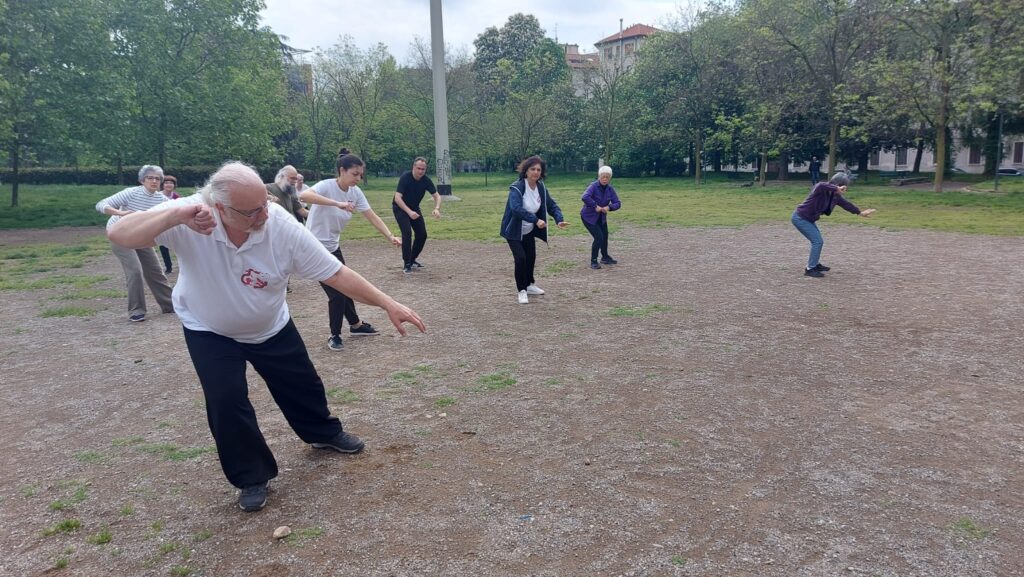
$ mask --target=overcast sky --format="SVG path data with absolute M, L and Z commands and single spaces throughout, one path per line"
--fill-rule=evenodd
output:
M 442 0 L 445 43 L 452 49 L 464 48 L 472 53 L 474 39 L 489 26 L 502 27 L 510 15 L 520 12 L 536 16 L 548 36 L 562 43 L 578 44 L 582 52 L 595 52 L 594 43 L 619 31 L 619 19 L 623 18 L 623 27 L 640 23 L 662 28 L 678 15 L 680 4 L 690 5 L 688 1 L 627 0 Z M 263 13 L 263 23 L 289 38 L 291 46 L 304 49 L 325 48 L 335 44 L 340 36 L 348 33 L 363 50 L 383 42 L 400 63 L 406 63 L 409 56 L 409 45 L 416 35 L 430 42 L 430 0 L 266 0 L 267 7 Z

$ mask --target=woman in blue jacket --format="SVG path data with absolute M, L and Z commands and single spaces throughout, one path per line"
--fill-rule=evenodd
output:
M 602 264 L 617 264 L 616 260 L 611 257 L 608 252 L 608 231 L 607 216 L 608 212 L 617 210 L 622 206 L 614 188 L 610 184 L 613 170 L 608 166 L 601 166 L 598 171 L 598 179 L 589 185 L 582 197 L 583 207 L 581 211 L 581 218 L 584 225 L 593 238 L 591 249 L 590 269 L 600 269 Z M 598 261 L 599 251 L 603 255 L 599 265 Z
M 843 197 L 847 190 L 849 179 L 846 173 L 841 172 L 834 175 L 829 181 L 816 184 L 808 196 L 795 210 L 790 220 L 801 234 L 807 238 L 811 245 L 810 255 L 804 272 L 805 276 L 820 278 L 831 268 L 820 263 L 820 255 L 824 242 L 819 229 L 815 223 L 822 215 L 829 216 L 837 205 L 851 213 L 866 217 L 875 212 L 875 209 L 860 209 Z
M 538 156 L 532 156 L 519 163 L 519 179 L 511 185 L 501 225 L 500 235 L 506 239 L 514 257 L 516 286 L 518 293 L 518 304 L 528 304 L 528 294 L 539 295 L 544 294 L 543 290 L 535 284 L 534 271 L 536 259 L 536 246 L 534 241 L 538 238 L 547 242 L 547 222 L 549 212 L 560 229 L 569 225 L 564 221 L 562 213 L 555 201 L 551 198 L 543 182 L 546 172 L 546 163 Z

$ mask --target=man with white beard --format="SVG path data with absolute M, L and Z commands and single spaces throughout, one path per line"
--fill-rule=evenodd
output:
M 296 169 L 290 165 L 286 165 L 279 170 L 273 183 L 266 185 L 267 192 L 272 196 L 274 201 L 281 206 L 300 222 L 304 221 L 309 212 L 299 201 L 296 187 L 299 181 L 299 175 Z

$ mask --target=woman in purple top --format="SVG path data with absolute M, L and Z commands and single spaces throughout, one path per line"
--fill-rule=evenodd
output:
M 600 263 L 607 264 L 618 264 L 608 253 L 608 237 L 607 212 L 620 209 L 621 204 L 613 187 L 609 184 L 612 177 L 612 169 L 608 166 L 600 166 L 598 173 L 598 179 L 589 185 L 582 197 L 584 205 L 581 211 L 581 217 L 586 228 L 594 239 L 591 248 L 591 261 L 590 268 L 595 269 L 602 268 L 598 261 L 599 250 L 602 255 Z
M 834 175 L 829 182 L 818 183 L 803 202 L 796 207 L 791 219 L 792 224 L 811 242 L 811 249 L 807 265 L 804 272 L 805 276 L 820 278 L 831 268 L 820 263 L 820 255 L 824 242 L 820 231 L 815 223 L 822 215 L 829 216 L 837 204 L 850 213 L 865 217 L 875 212 L 875 209 L 861 210 L 843 197 L 849 184 L 849 178 L 846 173 L 841 172 Z

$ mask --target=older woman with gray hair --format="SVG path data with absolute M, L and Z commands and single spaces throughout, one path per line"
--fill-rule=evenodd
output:
M 811 245 L 810 253 L 804 276 L 819 278 L 831 268 L 820 263 L 820 256 L 824 242 L 820 231 L 815 223 L 822 215 L 829 216 L 837 204 L 849 212 L 864 217 L 869 217 L 876 209 L 860 209 L 852 203 L 844 198 L 850 179 L 846 172 L 838 172 L 829 181 L 816 184 L 805 200 L 797 206 L 790 220 L 800 233 L 807 238 Z
M 147 284 L 163 313 L 174 313 L 171 295 L 172 289 L 156 254 L 152 247 L 130 249 L 111 243 L 112 251 L 119 261 L 125 273 L 128 296 L 128 309 L 129 321 L 140 322 L 145 320 L 146 306 L 143 281 Z M 138 175 L 140 186 L 127 188 L 98 202 L 95 207 L 100 214 L 111 215 L 105 227 L 108 231 L 122 217 L 134 212 L 145 211 L 169 199 L 159 190 L 164 176 L 161 167 L 153 165 L 145 165 L 140 168 Z

